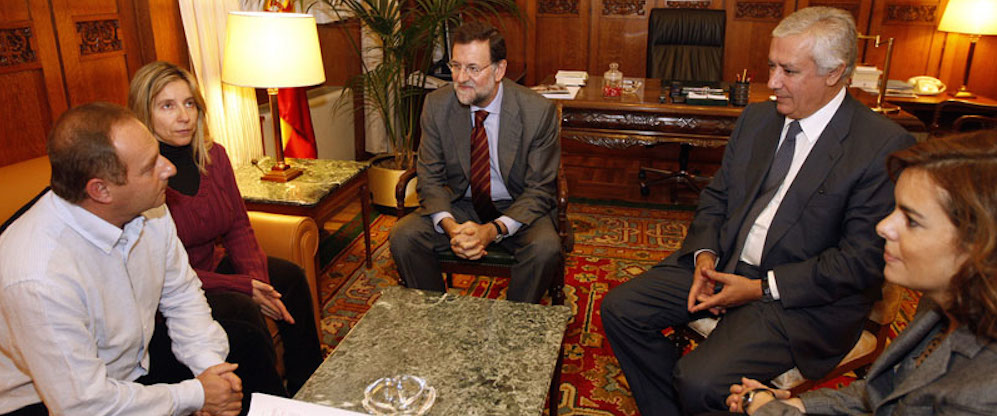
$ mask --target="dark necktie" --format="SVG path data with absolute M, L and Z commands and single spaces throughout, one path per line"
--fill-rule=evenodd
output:
M 475 122 L 471 134 L 471 179 L 470 177 L 472 202 L 481 222 L 486 223 L 500 216 L 491 199 L 490 157 L 487 136 L 483 123 L 490 113 L 484 110 L 477 110 L 475 114 Z
M 792 163 L 795 150 L 796 137 L 802 130 L 798 121 L 794 120 L 789 126 L 788 131 L 773 160 L 762 186 L 749 211 L 741 225 L 737 237 L 735 250 L 724 268 L 724 272 L 733 272 L 741 255 L 747 235 L 760 214 L 773 198 L 780 185 L 785 179 Z

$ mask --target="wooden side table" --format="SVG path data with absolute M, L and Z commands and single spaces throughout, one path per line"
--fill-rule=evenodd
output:
M 365 162 L 318 159 L 287 159 L 288 163 L 305 171 L 304 175 L 285 183 L 260 181 L 263 172 L 268 171 L 274 162 L 272 158 L 264 157 L 258 164 L 259 168 L 252 165 L 235 168 L 235 174 L 237 183 L 248 210 L 261 211 L 289 215 L 305 216 L 314 219 L 321 229 L 322 225 L 350 202 L 359 197 L 361 204 L 363 229 L 365 244 L 366 268 L 372 267 L 369 215 L 370 209 L 370 195 L 368 187 L 367 171 L 369 164 Z M 321 270 L 321 265 L 317 264 L 316 270 Z

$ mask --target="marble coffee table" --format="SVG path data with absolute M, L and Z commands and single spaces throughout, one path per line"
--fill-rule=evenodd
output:
M 365 388 L 379 378 L 407 374 L 421 377 L 437 390 L 437 399 L 427 415 L 538 415 L 542 412 L 558 359 L 563 335 L 571 313 L 567 306 L 547 306 L 423 291 L 393 286 L 383 289 L 382 295 L 296 395 L 295 399 L 364 413 L 362 402 Z

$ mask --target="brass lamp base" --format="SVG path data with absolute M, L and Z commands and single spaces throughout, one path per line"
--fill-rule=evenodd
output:
M 957 98 L 965 98 L 967 99 L 972 98 L 976 98 L 976 95 L 969 91 L 967 89 L 965 85 L 962 85 L 959 90 L 950 93 L 952 97 Z
M 877 113 L 884 114 L 884 115 L 888 114 L 899 113 L 900 109 L 899 107 L 893 107 L 877 106 L 872 108 L 871 109 L 871 110 Z
M 294 168 L 282 163 L 277 165 L 276 165 L 267 173 L 261 177 L 261 180 L 275 182 L 288 182 L 303 174 L 303 169 Z

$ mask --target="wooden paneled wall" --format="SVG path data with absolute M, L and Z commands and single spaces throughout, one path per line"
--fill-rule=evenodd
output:
M 46 137 L 55 120 L 69 107 L 93 101 L 107 101 L 125 105 L 130 76 L 145 63 L 159 58 L 186 64 L 187 55 L 176 0 L 3 0 L 0 4 L 0 77 L 0 156 L 0 166 L 45 154 Z M 142 24 L 149 26 L 140 31 Z
M 745 68 L 758 81 L 767 79 L 767 54 L 772 30 L 781 19 L 799 8 L 811 6 L 832 6 L 849 11 L 855 17 L 859 32 L 896 38 L 890 79 L 904 79 L 917 75 L 930 75 L 941 79 L 953 89 L 961 84 L 969 44 L 967 35 L 941 33 L 935 30 L 947 0 L 626 0 L 528 0 L 526 7 L 532 18 L 529 30 L 535 40 L 534 54 L 528 61 L 528 83 L 535 83 L 560 69 L 586 70 L 593 75 L 601 75 L 611 62 L 617 62 L 625 76 L 643 77 L 645 73 L 647 20 L 653 7 L 682 7 L 722 9 L 727 13 L 724 77 L 730 81 Z M 988 64 L 997 58 L 997 37 L 983 37 L 977 46 L 969 84 L 971 90 L 990 97 L 997 97 L 997 67 Z M 882 67 L 886 47 L 874 48 L 871 43 L 860 51 L 860 60 Z

